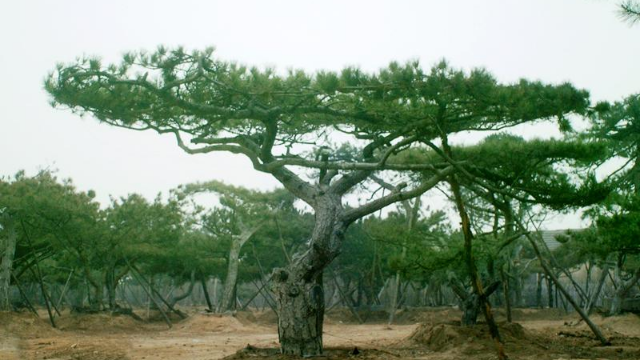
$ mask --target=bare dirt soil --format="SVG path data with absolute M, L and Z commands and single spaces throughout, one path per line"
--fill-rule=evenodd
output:
M 293 359 L 278 353 L 277 334 L 275 325 L 276 317 L 272 312 L 238 312 L 235 316 L 200 313 L 194 310 L 186 320 L 173 319 L 175 325 L 170 329 L 160 320 L 144 322 L 125 315 L 113 316 L 106 314 L 65 314 L 57 319 L 58 329 L 52 329 L 44 313 L 40 318 L 28 313 L 0 313 L 0 360 L 41 360 L 132 360 L 279 359 Z M 322 359 L 414 359 L 437 360 L 470 359 L 496 359 L 495 346 L 484 323 L 473 327 L 459 326 L 460 311 L 449 308 L 415 309 L 399 311 L 396 324 L 387 327 L 385 312 L 359 315 L 368 322 L 359 325 L 349 310 L 333 310 L 327 316 L 324 339 L 326 351 Z M 549 360 L 572 359 L 640 359 L 640 317 L 631 313 L 615 317 L 594 316 L 594 320 L 611 340 L 612 346 L 600 346 L 584 323 L 578 322 L 577 315 L 566 315 L 558 310 L 516 309 L 514 313 L 514 323 L 506 323 L 503 312 L 497 311 L 507 354 L 513 359 Z

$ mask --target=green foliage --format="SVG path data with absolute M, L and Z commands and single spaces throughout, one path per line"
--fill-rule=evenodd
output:
M 452 68 L 444 61 L 425 71 L 417 61 L 404 64 L 393 63 L 375 73 L 366 73 L 356 68 L 346 68 L 339 72 L 321 71 L 313 75 L 294 69 L 283 75 L 271 69 L 256 69 L 216 59 L 212 49 L 188 52 L 181 48 L 171 50 L 161 47 L 152 53 L 142 52 L 126 54 L 120 65 L 101 66 L 97 60 L 84 58 L 71 65 L 61 65 L 46 79 L 45 88 L 52 96 L 55 105 L 66 106 L 80 113 L 90 113 L 108 124 L 130 128 L 189 134 L 195 143 L 226 145 L 215 149 L 242 153 L 249 156 L 260 155 L 262 163 L 272 159 L 259 151 L 270 151 L 271 142 L 264 142 L 275 128 L 280 143 L 287 146 L 307 140 L 318 146 L 332 146 L 328 142 L 318 143 L 317 131 L 337 129 L 361 139 L 375 139 L 390 132 L 415 133 L 427 139 L 438 137 L 441 132 L 452 133 L 468 130 L 495 130 L 525 122 L 556 118 L 563 121 L 566 115 L 573 113 L 584 114 L 588 105 L 588 93 L 569 84 L 551 85 L 523 80 L 513 84 L 500 84 L 486 70 L 478 69 L 467 72 Z M 229 139 L 228 134 L 239 135 Z

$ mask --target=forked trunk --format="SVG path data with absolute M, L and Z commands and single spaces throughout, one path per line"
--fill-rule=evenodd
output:
M 625 282 L 620 280 L 618 287 L 614 293 L 614 296 L 612 300 L 611 305 L 609 312 L 610 315 L 619 315 L 622 311 L 622 305 L 624 300 L 628 295 L 630 291 L 640 279 L 640 267 L 634 274 L 632 278 Z
M 290 265 L 283 269 L 275 269 L 272 276 L 272 284 L 277 304 L 278 322 L 278 332 L 282 353 L 307 357 L 321 355 L 323 347 L 322 334 L 324 311 L 324 291 L 322 283 L 322 271 L 338 255 L 347 225 L 341 220 L 342 208 L 339 196 L 328 195 L 317 200 L 315 225 L 308 248 L 302 253 L 295 254 Z
M 504 350 L 504 343 L 500 335 L 499 329 L 495 321 L 490 303 L 488 299 L 489 294 L 483 286 L 482 281 L 479 276 L 472 250 L 472 243 L 473 237 L 470 220 L 466 211 L 459 184 L 456 177 L 452 176 L 449 181 L 454 197 L 456 205 L 461 221 L 461 227 L 464 238 L 464 257 L 471 280 L 474 295 L 478 297 L 483 314 L 489 328 L 489 332 L 496 346 L 497 355 L 499 360 L 506 360 L 508 358 Z M 446 141 L 442 142 L 447 146 Z
M 260 228 L 260 224 L 256 227 L 243 229 L 240 235 L 233 235 L 231 246 L 229 253 L 228 268 L 219 311 L 222 312 L 231 311 L 236 309 L 236 291 L 239 266 L 239 256 L 243 246 L 255 233 Z

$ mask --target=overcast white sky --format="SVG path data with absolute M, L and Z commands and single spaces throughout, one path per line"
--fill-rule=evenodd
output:
M 88 117 L 82 119 L 68 112 L 51 108 L 42 86 L 45 75 L 59 62 L 69 62 L 82 54 L 98 55 L 107 60 L 117 60 L 126 50 L 153 49 L 160 44 L 193 48 L 216 47 L 218 56 L 248 64 L 303 68 L 311 71 L 319 69 L 337 70 L 346 65 L 357 65 L 367 70 L 375 70 L 394 60 L 403 61 L 418 59 L 427 67 L 445 57 L 454 67 L 486 67 L 501 81 L 514 81 L 522 77 L 554 83 L 568 81 L 590 91 L 594 100 L 617 100 L 640 90 L 640 26 L 631 27 L 617 17 L 615 0 L 517 0 L 380 1 L 151 1 L 21 0 L 1 2 L 0 10 L 0 175 L 10 175 L 23 168 L 32 174 L 41 168 L 57 168 L 61 176 L 71 177 L 81 190 L 95 189 L 103 203 L 110 194 L 117 196 L 137 192 L 149 197 L 183 183 L 214 178 L 249 187 L 270 188 L 277 184 L 269 176 L 255 172 L 244 158 L 225 154 L 185 155 L 171 137 L 111 128 Z M 576 227 L 576 218 L 558 221 L 548 227 Z

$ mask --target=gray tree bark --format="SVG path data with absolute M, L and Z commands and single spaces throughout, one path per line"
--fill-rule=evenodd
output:
M 275 269 L 272 275 L 272 284 L 277 303 L 278 321 L 278 330 L 282 353 L 306 356 L 322 355 L 322 324 L 324 313 L 324 296 L 322 284 L 322 272 L 340 252 L 345 232 L 351 223 L 384 207 L 397 202 L 411 199 L 422 194 L 436 185 L 447 176 L 454 172 L 454 167 L 448 167 L 436 173 L 433 177 L 410 190 L 403 191 L 403 188 L 356 208 L 344 210 L 341 197 L 372 174 L 370 170 L 359 170 L 344 174 L 332 182 L 331 178 L 339 174 L 335 171 L 329 171 L 321 174 L 318 185 L 312 185 L 303 181 L 294 174 L 282 167 L 272 173 L 285 187 L 312 207 L 315 212 L 315 225 L 306 249 L 292 256 L 291 263 L 285 268 Z
M 618 287 L 615 291 L 614 295 L 609 312 L 610 315 L 619 315 L 622 311 L 622 304 L 627 295 L 633 286 L 640 281 L 640 269 L 637 269 L 632 278 L 625 282 L 621 281 L 618 285 Z
M 322 330 L 324 311 L 324 293 L 322 283 L 322 271 L 338 254 L 348 224 L 342 219 L 343 211 L 341 200 L 341 196 L 329 193 L 317 199 L 315 224 L 308 248 L 305 252 L 293 255 L 291 264 L 285 268 L 276 269 L 272 276 L 273 288 L 277 303 L 278 321 L 278 329 L 281 349 L 284 354 L 307 356 L 320 355 L 323 349 L 322 338 Z
M 6 234 L 4 240 L 0 249 L 3 251 L 2 262 L 0 266 L 0 311 L 8 311 L 11 309 L 10 296 L 10 286 L 11 274 L 17 241 L 17 237 L 15 221 L 10 216 L 5 216 L 4 219 L 3 226 Z
M 607 276 L 608 272 L 608 268 L 606 263 L 601 271 L 601 272 L 600 276 L 596 290 L 590 298 L 585 309 L 586 314 L 590 314 L 593 308 L 597 302 L 601 292 Z
M 224 285 L 222 297 L 219 312 L 231 311 L 236 309 L 236 291 L 239 266 L 239 257 L 241 250 L 244 245 L 255 233 L 259 228 L 259 226 L 248 229 L 246 228 L 242 230 L 241 234 L 233 236 L 230 250 L 229 251 L 228 267 L 226 279 Z

